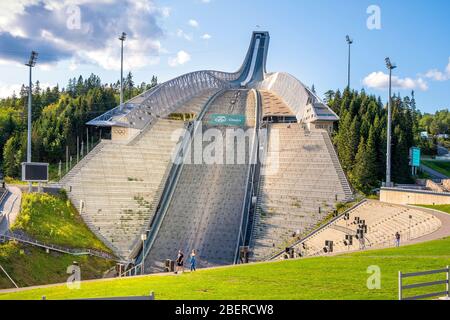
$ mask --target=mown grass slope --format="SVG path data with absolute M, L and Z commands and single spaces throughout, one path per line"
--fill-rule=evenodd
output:
M 23 231 L 28 235 L 41 242 L 73 248 L 97 249 L 107 252 L 111 252 L 88 228 L 76 210 L 69 201 L 63 196 L 56 196 L 45 194 L 32 193 L 32 194 L 23 194 L 21 212 L 12 228 L 15 231 Z
M 39 299 L 44 295 L 49 299 L 59 299 L 95 297 L 128 296 L 148 295 L 150 291 L 154 291 L 157 299 L 276 299 L 280 300 L 291 299 L 397 299 L 397 279 L 398 271 L 406 272 L 442 268 L 450 264 L 450 237 L 426 243 L 396 248 L 354 253 L 338 256 L 313 258 L 254 264 L 205 270 L 179 275 L 160 275 L 99 281 L 83 283 L 79 290 L 70 290 L 64 285 L 47 288 L 42 288 L 7 294 L 0 294 L 0 299 Z M 369 266 L 379 266 L 381 273 L 381 288 L 372 290 L 367 288 L 367 281 L 370 275 L 367 271 Z M 419 292 L 441 291 L 442 288 L 426 288 Z M 420 280 L 438 279 L 436 276 L 429 276 Z M 408 294 L 418 293 L 418 291 L 412 291 Z
M 55 196 L 47 194 L 23 194 L 21 211 L 12 229 L 17 232 L 24 233 L 31 237 L 44 243 L 63 246 L 68 248 L 95 249 L 110 252 L 108 248 L 89 230 L 78 213 L 64 196 Z M 87 256 L 76 256 L 52 252 L 46 253 L 44 249 L 27 245 L 11 242 L 0 244 L 0 264 L 20 287 L 64 282 L 69 277 L 66 273 L 67 268 L 74 260 L 80 264 L 83 279 L 92 279 L 101 278 L 104 272 L 114 266 L 116 262 Z M 14 286 L 4 273 L 0 271 L 0 288 L 11 288 Z
M 10 242 L 0 246 L 0 264 L 4 268 L 19 287 L 31 286 L 65 282 L 69 276 L 66 272 L 68 267 L 75 261 L 79 264 L 81 271 L 82 279 L 94 279 L 101 278 L 104 272 L 114 266 L 114 262 L 99 258 L 84 256 L 75 256 L 53 252 L 46 253 L 45 250 L 25 245 Z M 13 288 L 13 285 L 3 272 L 0 271 L 0 289 Z

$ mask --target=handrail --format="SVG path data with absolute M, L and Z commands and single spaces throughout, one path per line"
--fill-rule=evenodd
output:
M 116 257 L 108 253 L 93 249 L 73 249 L 55 245 L 49 244 L 44 243 L 37 240 L 28 239 L 12 234 L 13 235 L 3 234 L 5 235 L 0 235 L 0 239 L 9 240 L 15 241 L 31 245 L 36 246 L 54 251 L 77 256 L 84 255 L 88 255 L 95 256 L 101 258 L 110 260 L 119 261 Z
M 254 133 L 251 150 L 251 154 L 248 172 L 247 174 L 246 187 L 243 206 L 242 205 L 241 222 L 239 232 L 237 240 L 234 263 L 237 264 L 239 260 L 239 249 L 241 245 L 245 245 L 245 243 L 247 236 L 247 231 L 253 195 L 255 187 L 255 175 L 259 162 L 258 141 L 259 143 L 258 134 L 259 130 L 260 112 L 261 103 L 260 97 L 257 91 L 253 88 L 252 92 L 255 96 L 255 124 Z
M 307 240 L 338 220 L 338 219 L 342 218 L 345 214 L 354 210 L 358 207 L 362 205 L 368 201 L 364 198 L 363 200 L 359 202 L 339 215 L 335 217 L 325 224 L 318 228 L 301 239 L 296 241 L 296 242 L 286 248 L 292 248 L 303 242 Z M 279 257 L 286 252 L 283 250 L 266 260 L 273 260 Z
M 3 267 L 4 266 L 0 265 L 0 268 L 7 277 L 12 283 L 16 288 L 20 288 L 19 287 L 10 276 Z
M 191 140 L 194 137 L 199 125 L 213 101 L 226 90 L 222 89 L 214 94 L 205 104 L 202 110 L 198 115 L 194 125 L 189 127 L 184 137 L 175 160 L 172 166 L 164 188 L 163 195 L 157 207 L 158 208 L 150 224 L 150 231 L 145 242 L 145 252 L 140 251 L 136 259 L 136 265 L 133 269 L 137 270 L 145 259 L 152 247 L 157 235 L 170 203 L 181 171 L 184 164 L 184 158 L 190 153 L 185 151 L 185 146 L 191 147 L 190 144 Z M 180 163 L 178 163 L 177 159 L 181 159 Z
M 323 132 L 322 134 L 324 138 L 327 148 L 332 154 L 331 153 L 332 158 L 334 156 L 337 161 L 338 166 L 337 170 L 342 172 L 346 183 L 352 193 L 352 195 L 350 198 L 354 197 L 355 191 L 349 181 L 350 181 L 348 177 L 346 172 L 344 171 L 340 162 L 339 159 L 338 153 L 330 137 L 327 132 Z
M 0 196 L 0 204 L 2 204 L 2 203 L 7 196 L 8 196 L 9 192 L 6 188 Z
M 98 153 L 104 146 L 106 142 L 102 139 L 100 139 L 92 149 L 87 153 L 71 168 L 64 174 L 58 182 L 60 184 L 65 184 L 68 177 L 71 172 L 81 170 L 89 159 L 94 155 Z

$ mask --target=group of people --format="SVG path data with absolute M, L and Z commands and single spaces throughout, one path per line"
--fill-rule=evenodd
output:
M 175 261 L 176 266 L 175 267 L 175 275 L 179 272 L 184 272 L 184 268 L 185 258 L 184 254 L 181 249 L 180 251 L 179 249 L 177 257 Z M 196 271 L 197 259 L 197 257 L 196 250 L 192 250 L 192 251 L 189 258 L 190 268 L 190 272 Z

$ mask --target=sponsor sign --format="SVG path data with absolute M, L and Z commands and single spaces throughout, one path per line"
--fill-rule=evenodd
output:
M 220 126 L 244 126 L 246 121 L 246 119 L 245 115 L 235 114 L 237 115 L 221 114 L 211 114 L 209 118 L 208 123 L 209 125 Z

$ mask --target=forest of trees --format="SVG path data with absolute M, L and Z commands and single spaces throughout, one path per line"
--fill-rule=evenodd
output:
M 82 141 L 86 139 L 86 122 L 119 104 L 120 83 L 103 84 L 98 76 L 92 74 L 86 80 L 82 77 L 70 79 L 66 88 L 53 87 L 42 90 L 38 81 L 33 87 L 33 121 L 32 142 L 33 159 L 54 164 L 66 159 L 66 146 L 71 155 L 76 154 L 77 136 Z M 360 92 L 346 89 L 342 92 L 338 90 L 325 92 L 325 100 L 340 117 L 333 138 L 342 166 L 354 188 L 365 193 L 370 193 L 373 189 L 378 188 L 385 179 L 387 115 L 386 108 L 379 97 L 366 94 L 364 90 Z M 450 115 L 447 109 L 433 115 L 420 113 L 416 107 L 414 92 L 410 95 L 402 98 L 398 95 L 393 97 L 392 142 L 392 180 L 397 183 L 412 183 L 409 164 L 409 149 L 413 146 L 419 146 L 425 154 L 435 154 L 437 140 L 420 138 L 420 131 L 427 131 L 432 134 L 448 133 L 450 125 Z M 19 94 L 0 101 L 0 152 L 3 156 L 0 161 L 5 176 L 19 177 L 22 163 L 25 159 L 26 147 L 27 89 L 23 87 Z M 157 79 L 154 75 L 150 84 L 142 83 L 136 87 L 130 72 L 124 80 L 124 95 L 126 100 L 157 85 Z M 99 132 L 90 131 L 91 138 L 99 139 Z
M 76 143 L 78 136 L 81 142 L 85 138 L 86 122 L 119 104 L 120 83 L 108 84 L 103 84 L 98 76 L 92 74 L 86 80 L 82 77 L 70 79 L 66 88 L 61 89 L 57 86 L 42 90 L 38 81 L 33 86 L 33 106 L 32 119 L 33 123 L 32 138 L 32 148 L 33 160 L 38 160 L 42 162 L 56 163 L 65 159 L 65 150 L 68 145 L 70 154 L 76 154 Z M 26 158 L 27 103 L 28 93 L 23 85 L 18 97 L 15 93 L 12 97 L 0 100 L 0 154 L 4 156 L 0 158 L 0 164 L 5 176 L 16 177 L 20 175 L 21 164 Z M 124 80 L 124 95 L 125 101 L 157 85 L 157 78 L 154 76 L 149 84 L 143 83 L 137 86 L 133 83 L 133 77 L 130 72 Z
M 346 89 L 343 93 L 339 91 L 329 91 L 325 94 L 327 102 L 340 118 L 334 138 L 334 142 L 336 146 L 342 166 L 354 188 L 365 193 L 370 193 L 373 189 L 378 188 L 385 179 L 387 123 L 387 111 L 380 98 L 372 95 L 368 95 L 363 91 L 359 92 Z M 410 174 L 409 159 L 409 148 L 419 143 L 419 123 L 421 115 L 416 108 L 416 102 L 412 93 L 412 98 L 407 96 L 403 98 L 397 96 L 393 96 L 392 123 L 392 180 L 397 183 L 408 183 L 412 182 Z

